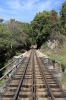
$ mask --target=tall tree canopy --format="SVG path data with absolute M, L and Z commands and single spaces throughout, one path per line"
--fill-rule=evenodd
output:
M 66 28 L 66 0 L 62 5 L 61 11 L 60 12 L 61 18 L 61 22 L 62 26 Z
M 50 35 L 52 32 L 52 35 L 53 33 L 54 35 L 58 29 L 57 25 L 58 27 L 57 23 L 58 25 L 57 20 L 58 20 L 57 17 L 57 12 L 54 10 L 53 10 L 49 12 L 48 11 L 44 11 L 40 13 L 36 14 L 36 17 L 35 15 L 33 22 L 32 20 L 31 24 L 33 31 L 33 41 L 34 39 L 36 44 L 37 42 L 37 48 L 39 48 L 42 44 L 43 43 L 48 40 L 49 37 L 50 39 Z M 55 33 L 54 33 L 54 32 L 55 32 Z

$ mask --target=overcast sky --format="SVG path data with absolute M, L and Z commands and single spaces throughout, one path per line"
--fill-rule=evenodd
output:
M 36 14 L 36 13 L 41 12 L 45 10 L 49 11 L 53 9 L 55 9 L 58 13 L 60 11 L 62 3 L 66 1 L 66 0 L 0 0 L 0 18 L 3 18 L 5 20 L 15 19 L 15 20 L 23 22 L 28 22 L 32 21 L 34 17 Z

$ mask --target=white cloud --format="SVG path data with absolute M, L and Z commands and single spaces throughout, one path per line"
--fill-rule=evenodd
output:
M 12 11 L 8 9 L 8 10 L 5 9 L 0 7 L 0 13 L 5 13 L 13 14 L 17 14 L 17 11 L 14 10 Z M 0 15 L 1 15 L 2 14 L 0 14 Z
M 35 9 L 33 8 L 35 3 L 39 1 L 40 0 L 26 0 L 28 1 L 22 0 L 24 1 L 18 0 L 10 0 L 12 1 L 7 0 L 6 4 L 7 4 L 10 9 L 21 10 L 19 11 L 23 10 L 21 11 L 26 10 L 30 10 Z
M 6 3 L 10 9 L 19 10 L 21 7 L 20 0 L 8 0 Z
M 6 0 L 4 3 L 4 0 L 0 1 L 1 4 L 2 2 L 2 5 L 0 5 L 0 12 L 1 14 L 0 15 L 2 15 L 6 17 L 7 16 L 9 16 L 10 19 L 11 17 L 16 19 L 19 20 L 20 19 L 21 21 L 21 19 L 25 21 L 28 20 L 28 21 L 34 18 L 35 14 L 42 11 L 47 10 L 49 10 L 56 9 L 56 10 L 60 8 L 58 7 L 62 4 L 60 3 L 64 0 L 59 1 L 61 0 Z
M 11 10 L 16 10 L 21 12 L 28 11 L 36 11 L 34 12 L 39 11 L 46 10 L 50 10 L 54 7 L 52 6 L 58 4 L 58 1 L 54 0 L 44 0 L 46 1 L 40 0 L 26 0 L 28 1 L 24 0 L 20 1 L 22 0 L 7 0 L 7 2 L 6 2 L 8 6 Z

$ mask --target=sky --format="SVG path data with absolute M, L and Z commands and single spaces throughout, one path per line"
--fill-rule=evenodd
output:
M 17 21 L 26 22 L 30 23 L 34 18 L 36 14 L 45 10 L 48 11 L 52 10 L 52 9 L 57 11 L 59 13 L 63 2 L 65 2 L 66 0 L 0 0 L 0 18 L 1 18 L 7 21 L 7 20 L 14 19 Z

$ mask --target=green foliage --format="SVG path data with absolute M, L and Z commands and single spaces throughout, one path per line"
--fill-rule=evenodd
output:
M 3 67 L 5 62 L 9 59 L 9 56 L 10 58 L 12 54 L 11 51 L 11 43 L 12 43 L 11 39 L 11 35 L 7 29 L 6 31 L 5 25 L 1 24 L 0 25 L 0 68 L 2 68 Z M 0 73 L 0 77 L 2 74 L 3 73 Z
M 23 48 L 24 49 L 28 49 L 30 44 L 29 40 L 28 39 L 28 35 L 29 37 L 28 33 L 30 32 L 27 33 L 27 28 L 28 30 L 29 31 L 27 23 L 26 26 L 23 27 L 21 22 L 16 22 L 15 20 L 11 19 L 11 20 L 5 23 L 1 23 L 0 26 L 0 68 L 4 67 L 5 63 L 16 54 L 16 49 L 20 49 L 19 50 Z M 2 75 L 2 71 L 0 74 L 0 78 Z M 23 31 L 26 30 L 25 32 Z
M 63 44 L 66 40 L 66 38 L 62 35 L 60 35 L 59 40 L 59 44 L 60 46 L 63 45 Z
M 60 25 L 61 25 L 60 29 L 60 33 L 66 36 L 66 0 L 62 5 L 60 12 Z
M 61 80 L 62 85 L 65 81 L 66 83 L 66 72 Z
M 62 66 L 62 68 L 65 68 L 66 66 L 66 61 L 65 57 L 61 56 L 62 55 L 58 55 L 54 54 L 56 55 L 52 54 L 51 53 L 50 57 L 52 60 L 56 60 L 60 62 Z
M 59 40 L 60 44 L 61 43 L 64 41 L 61 37 L 60 39 L 60 33 L 64 35 L 66 35 L 66 28 L 64 27 L 63 26 L 61 23 L 63 20 L 65 24 L 66 22 L 66 15 L 65 17 L 66 9 L 66 3 L 65 1 L 62 5 L 61 12 L 60 10 L 61 19 L 59 15 L 58 17 L 58 13 L 54 10 L 48 11 L 44 11 L 36 14 L 36 15 L 31 23 L 32 31 L 32 38 L 33 44 L 37 44 L 37 48 L 40 48 L 42 44 L 48 40 L 48 39 L 52 40 L 56 39 L 54 40 Z
M 4 83 L 4 81 L 0 81 L 0 87 L 2 87 Z
M 23 36 L 23 40 L 22 38 L 23 41 L 22 41 L 25 47 L 25 49 L 29 50 L 28 49 L 30 48 L 31 44 L 32 40 L 31 42 L 32 35 L 32 31 L 31 27 L 29 23 L 20 23 L 22 22 L 18 23 L 21 25 L 23 33 L 22 32 Z
M 61 12 L 60 10 L 61 19 L 61 23 L 63 27 L 66 27 L 66 0 L 62 5 Z
M 36 41 L 37 45 L 39 45 L 40 46 L 42 42 L 41 37 L 42 39 L 42 34 L 41 33 L 44 25 L 45 19 L 45 17 L 43 13 L 39 13 L 38 15 L 37 13 L 34 19 L 31 24 L 32 26 L 33 31 L 34 29 L 33 34 L 33 36 Z
M 1 24 L 4 20 L 5 19 L 0 18 L 0 22 Z
M 61 65 L 62 69 L 64 70 L 66 66 L 66 58 L 65 51 L 66 53 L 66 48 L 62 48 L 61 53 L 63 55 L 58 54 L 60 53 L 54 54 L 55 53 L 51 51 L 47 49 L 46 49 L 48 47 L 44 46 L 43 44 L 44 52 L 44 54 L 45 54 L 50 57 L 51 60 L 52 58 L 52 61 L 58 61 Z M 46 45 L 46 44 L 45 43 L 45 45 Z M 44 47 L 47 47 L 45 48 Z
M 59 29 L 61 34 L 66 36 L 66 28 L 61 27 L 60 29 Z
M 44 43 L 42 46 L 43 50 L 42 50 L 44 53 L 45 54 L 51 59 L 53 60 L 51 61 L 58 61 L 61 65 L 63 72 L 66 67 L 66 47 L 62 45 L 64 45 L 63 41 L 64 42 L 66 43 L 66 38 L 63 36 L 61 34 L 59 39 L 61 40 L 59 40 L 60 42 L 58 46 L 56 47 L 58 48 L 55 48 L 52 50 L 46 46 L 48 44 Z
M 47 46 L 48 48 L 47 43 L 44 43 L 42 46 L 42 48 L 46 50 Z
M 53 34 L 55 36 L 58 31 L 58 18 L 57 18 L 57 12 L 55 10 L 53 10 L 49 12 L 48 11 L 43 11 L 43 12 L 36 14 L 36 16 L 34 17 L 34 20 L 31 22 L 32 28 L 33 29 L 33 37 L 34 37 L 35 41 L 37 43 L 37 48 L 39 48 L 43 43 L 48 40 L 48 38 L 51 38 L 51 34 L 52 34 L 52 38 L 53 38 Z M 55 34 L 55 35 L 54 34 Z

